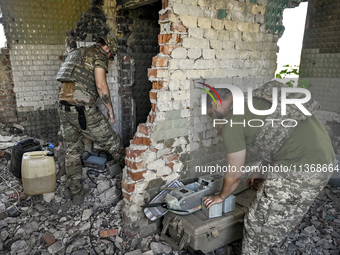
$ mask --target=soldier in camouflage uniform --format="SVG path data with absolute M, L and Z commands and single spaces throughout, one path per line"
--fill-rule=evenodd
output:
M 113 37 L 99 37 L 97 43 L 91 46 L 74 50 L 70 52 L 58 73 L 57 80 L 62 82 L 62 84 L 59 96 L 60 108 L 59 113 L 63 138 L 67 146 L 66 163 L 67 185 L 71 193 L 73 204 L 82 204 L 86 191 L 83 187 L 82 180 L 82 168 L 81 157 L 83 153 L 83 136 L 89 138 L 105 150 L 109 152 L 118 163 L 122 166 L 124 165 L 124 149 L 119 135 L 113 131 L 111 127 L 114 123 L 115 119 L 114 111 L 112 106 L 110 94 L 106 79 L 106 74 L 108 71 L 108 60 L 113 58 L 117 50 L 117 46 Z M 95 105 L 98 96 L 108 110 L 107 119 Z
M 281 255 L 287 252 L 289 234 L 299 223 L 311 204 L 328 181 L 332 173 L 332 169 L 335 156 L 330 140 L 324 128 L 314 115 L 306 118 L 287 106 L 287 116 L 298 121 L 297 127 L 285 129 L 282 125 L 274 125 L 268 128 L 267 123 L 262 126 L 236 125 L 224 125 L 222 134 L 227 156 L 227 164 L 235 168 L 239 171 L 225 173 L 224 182 L 221 192 L 217 195 L 205 199 L 204 203 L 208 208 L 214 204 L 223 202 L 237 187 L 242 177 L 241 169 L 246 161 L 246 156 L 252 148 L 264 162 L 270 161 L 269 165 L 280 170 L 267 173 L 265 180 L 260 185 L 255 199 L 251 204 L 244 221 L 244 237 L 242 245 L 242 254 L 249 255 L 255 255 L 274 254 Z M 276 123 L 281 123 L 280 109 L 268 116 L 256 115 L 249 111 L 246 103 L 244 115 L 234 115 L 231 111 L 233 98 L 229 90 L 216 90 L 222 99 L 223 105 L 216 105 L 208 99 L 208 105 L 212 114 L 217 118 L 221 119 L 226 118 L 228 122 L 241 123 L 254 119 L 260 120 L 271 119 L 280 119 Z M 266 96 L 264 92 L 274 87 L 281 87 L 286 85 L 276 82 L 269 82 L 254 92 L 253 107 L 258 110 L 266 110 L 271 108 L 270 96 Z M 318 107 L 316 102 L 311 100 L 306 107 L 310 112 L 314 112 Z M 322 166 L 322 172 L 313 172 L 309 171 L 317 165 Z M 263 175 L 256 173 L 248 181 L 251 185 L 255 178 Z M 292 170 L 291 172 L 279 171 L 283 168 Z

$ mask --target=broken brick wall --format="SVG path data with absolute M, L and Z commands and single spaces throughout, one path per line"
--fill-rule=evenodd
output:
M 150 201 L 160 190 L 161 185 L 170 183 L 173 179 L 181 179 L 185 184 L 198 175 L 189 169 L 204 155 L 206 159 L 212 159 L 216 149 L 210 149 L 220 145 L 217 139 L 213 139 L 214 134 L 210 132 L 212 128 L 202 119 L 202 128 L 193 132 L 190 128 L 192 114 L 196 109 L 192 109 L 191 98 L 191 91 L 194 81 L 201 81 L 214 78 L 216 83 L 222 82 L 244 88 L 249 85 L 255 87 L 273 79 L 276 68 L 276 55 L 278 48 L 276 43 L 279 37 L 279 33 L 266 30 L 265 16 L 268 1 L 264 0 L 254 1 L 190 0 L 186 1 L 172 0 L 162 0 L 162 8 L 159 12 L 160 32 L 158 36 L 159 52 L 152 60 L 152 65 L 148 72 L 149 79 L 152 83 L 152 88 L 149 94 L 151 105 L 151 109 L 146 123 L 140 124 L 130 146 L 127 148 L 126 165 L 124 170 L 122 183 L 125 207 L 124 218 L 132 236 L 138 235 L 145 236 L 157 230 L 158 222 L 149 222 L 139 206 Z
M 61 63 L 61 57 L 65 51 L 65 31 L 74 26 L 81 13 L 85 11 L 89 3 L 89 0 L 75 1 L 68 0 L 46 1 L 42 0 L 32 1 L 8 0 L 1 0 L 0 5 L 3 17 L 2 20 L 8 44 L 9 52 L 9 57 L 12 70 L 13 86 L 16 102 L 16 108 L 17 114 L 12 116 L 18 116 L 18 123 L 24 127 L 27 134 L 34 137 L 43 138 L 56 141 L 59 124 L 57 116 L 57 107 L 58 89 L 59 85 L 55 78 Z M 6 97 L 13 98 L 13 93 L 7 93 Z M 1 105 L 1 112 L 6 109 Z
M 310 90 L 314 98 L 320 102 L 321 106 L 318 116 L 325 126 L 331 137 L 334 149 L 337 154 L 340 154 L 340 105 L 339 101 L 340 93 L 340 81 L 339 83 L 340 74 L 340 5 L 339 1 L 314 0 L 309 2 L 301 59 L 300 72 L 300 79 L 306 79 L 310 86 Z
M 16 106 L 16 99 L 15 94 L 13 90 L 14 85 L 12 76 L 10 59 L 9 50 L 2 47 L 0 55 L 0 109 L 1 107 L 0 114 L 0 122 L 6 124 L 12 125 L 18 122 Z

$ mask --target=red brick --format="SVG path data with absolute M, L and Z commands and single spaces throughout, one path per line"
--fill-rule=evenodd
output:
M 155 67 L 167 67 L 168 65 L 168 58 L 166 57 L 153 57 L 152 61 L 152 65 Z
M 125 230 L 124 232 L 125 236 L 126 236 L 130 239 L 132 240 L 133 239 L 138 235 L 138 232 L 134 232 L 129 230 Z
M 168 0 L 162 0 L 162 8 L 164 9 L 168 7 Z
M 149 95 L 150 99 L 157 100 L 157 92 L 149 92 Z
M 182 39 L 180 34 L 177 34 L 173 33 L 167 42 L 167 43 L 171 44 L 175 44 L 182 43 L 183 40 Z
M 100 237 L 104 238 L 107 237 L 114 236 L 118 235 L 118 229 L 111 229 L 107 230 L 100 230 L 100 234 L 99 232 Z
M 160 21 L 164 21 L 168 20 L 169 16 L 170 13 L 171 15 L 171 11 L 169 10 L 167 10 L 164 14 L 160 15 L 159 14 L 159 19 Z
M 150 146 L 151 144 L 151 140 L 149 138 L 145 137 L 135 137 L 134 140 L 133 139 L 131 143 L 134 144 L 141 145 L 145 145 Z
M 55 237 L 49 232 L 45 232 L 42 238 L 43 238 L 43 239 L 49 246 L 55 243 L 56 241 Z
M 168 55 L 170 55 L 174 49 L 178 47 L 178 45 L 171 45 L 165 44 L 167 45 L 162 45 L 160 48 L 160 50 L 163 54 Z M 157 77 L 156 75 L 155 77 Z
M 140 124 L 138 127 L 138 131 L 141 133 L 146 134 L 144 135 L 149 135 L 151 131 L 151 127 L 146 125 L 147 124 Z
M 187 28 L 180 22 L 176 22 L 175 24 L 174 21 L 171 25 L 171 30 L 177 32 L 187 32 Z
M 127 173 L 132 180 L 137 181 L 143 179 L 144 179 L 143 174 L 146 173 L 146 170 L 142 171 L 134 172 L 129 169 L 128 168 Z
M 129 183 L 127 183 L 123 180 L 121 184 L 122 186 L 122 190 L 123 188 L 126 192 L 131 193 L 134 191 L 135 187 L 135 183 L 127 184 Z
M 126 156 L 130 158 L 135 158 L 141 156 L 141 154 L 145 152 L 145 150 L 136 150 L 129 148 L 127 148 L 126 151 Z
M 136 170 L 138 169 L 136 163 L 131 161 L 127 159 L 125 159 L 125 164 L 130 168 Z
M 155 118 L 155 114 L 152 114 L 150 117 L 149 121 L 151 122 L 149 123 L 153 123 Z
M 123 192 L 123 197 L 129 201 L 131 201 L 131 195 L 128 194 Z
M 148 77 L 155 76 L 153 77 L 157 77 L 157 69 L 148 68 Z
M 136 162 L 135 164 L 137 167 L 137 169 L 145 169 L 146 167 L 146 165 L 144 161 L 139 161 L 141 162 Z
M 8 195 L 8 199 L 16 199 L 18 198 L 18 194 L 19 193 L 15 192 L 13 193 L 12 193 Z M 24 192 L 22 192 L 20 193 L 19 194 L 19 199 L 22 200 L 26 199 L 26 194 Z
M 155 112 L 156 110 L 156 104 L 153 104 L 152 102 L 151 107 L 152 111 Z
M 174 163 L 169 163 L 165 165 L 169 167 L 173 170 Z
M 164 81 L 153 81 L 152 86 L 153 89 L 158 90 L 162 89 L 164 85 Z
M 163 44 L 168 42 L 172 37 L 174 35 L 170 34 L 159 34 L 158 36 L 158 40 L 159 44 Z
M 167 155 L 163 158 L 168 162 L 169 162 L 173 161 L 178 160 L 179 156 L 178 154 L 170 154 L 168 155 Z

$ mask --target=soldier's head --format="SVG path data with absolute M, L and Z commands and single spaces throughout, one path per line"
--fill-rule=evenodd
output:
M 215 118 L 219 118 L 220 119 L 225 118 L 232 104 L 233 97 L 229 89 L 223 88 L 215 88 L 215 89 L 217 93 L 220 97 L 222 102 L 222 106 L 219 100 L 215 98 L 217 100 L 213 101 L 213 99 L 209 96 L 207 96 L 207 110 L 209 115 Z M 210 92 L 214 94 L 212 91 Z
M 100 36 L 97 38 L 97 42 L 108 54 L 108 56 L 109 60 L 113 60 L 114 57 L 117 53 L 117 44 L 113 36 L 109 35 L 107 36 Z

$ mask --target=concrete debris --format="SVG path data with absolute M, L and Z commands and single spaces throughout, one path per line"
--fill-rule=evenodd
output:
M 10 157 L 3 157 L 0 163 L 0 254 L 22 255 L 31 254 L 69 254 L 76 255 L 95 254 L 108 255 L 141 254 L 151 255 L 156 254 L 150 247 L 151 242 L 158 251 L 171 252 L 171 247 L 160 243 L 158 235 L 144 238 L 143 249 L 136 240 L 126 236 L 124 230 L 122 219 L 123 202 L 121 194 L 121 174 L 112 179 L 110 175 L 101 173 L 90 175 L 95 184 L 85 175 L 84 184 L 91 187 L 90 192 L 85 198 L 84 204 L 80 206 L 73 205 L 70 198 L 70 194 L 66 186 L 66 175 L 58 178 L 55 192 L 36 196 L 26 196 L 23 192 L 22 182 L 9 172 Z M 184 252 L 173 252 L 164 254 L 187 254 Z M 83 168 L 85 173 L 87 169 Z

